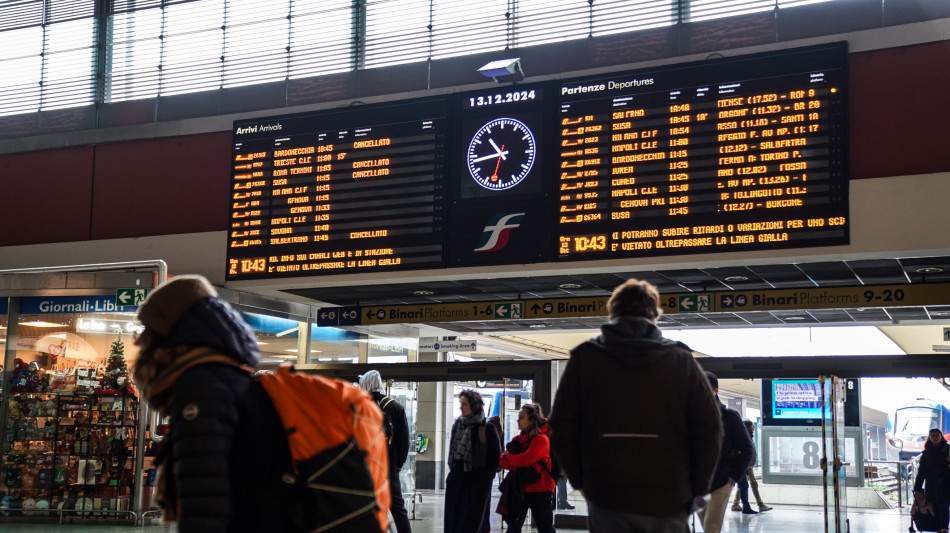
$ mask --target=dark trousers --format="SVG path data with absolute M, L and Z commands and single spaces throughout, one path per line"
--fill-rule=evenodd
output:
M 561 477 L 556 481 L 557 503 L 560 504 L 568 504 L 567 477 Z
M 391 497 L 391 504 L 390 509 L 397 532 L 398 533 L 411 533 L 411 529 L 406 506 L 402 495 L 399 477 L 400 469 L 391 468 L 389 471 L 389 482 Z
M 532 516 L 539 533 L 556 533 L 553 524 L 553 514 L 552 503 L 554 495 L 550 492 L 532 492 L 524 494 L 524 501 L 525 505 L 519 514 L 509 525 L 508 533 L 521 533 L 522 527 L 526 519 L 528 509 L 532 511 Z

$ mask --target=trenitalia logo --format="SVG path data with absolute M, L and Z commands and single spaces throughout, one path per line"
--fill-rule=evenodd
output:
M 510 232 L 521 225 L 521 220 L 525 213 L 515 213 L 511 214 L 501 214 L 493 216 L 483 230 L 481 238 L 474 252 L 492 252 L 499 251 L 507 245 L 509 238 Z

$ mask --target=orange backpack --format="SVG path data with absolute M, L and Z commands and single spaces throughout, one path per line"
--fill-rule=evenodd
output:
M 387 446 L 382 428 L 383 415 L 371 396 L 352 385 L 339 380 L 295 372 L 292 366 L 284 365 L 276 373 L 259 372 L 257 378 L 271 399 L 285 429 L 295 472 L 284 474 L 284 480 L 298 486 L 304 495 L 294 513 L 305 530 L 313 532 L 379 533 L 388 529 L 388 513 L 390 505 Z

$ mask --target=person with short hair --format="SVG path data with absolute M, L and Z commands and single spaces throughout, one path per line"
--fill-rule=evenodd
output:
M 935 528 L 942 533 L 946 533 L 950 519 L 950 470 L 947 465 L 950 460 L 950 445 L 945 439 L 940 429 L 935 427 L 930 430 L 918 463 L 917 475 L 914 485 L 914 502 L 911 515 L 928 514 L 934 516 Z
M 721 419 L 713 391 L 687 345 L 664 338 L 655 324 L 661 313 L 658 289 L 646 281 L 631 279 L 617 287 L 608 301 L 609 323 L 601 327 L 601 335 L 575 347 L 560 381 L 549 420 L 554 454 L 572 484 L 588 501 L 590 532 L 683 533 L 695 501 L 708 492 L 722 440 Z
M 460 414 L 452 426 L 448 459 L 449 473 L 446 480 L 444 508 L 444 533 L 484 533 L 490 530 L 489 509 L 493 480 L 498 469 L 501 445 L 494 425 L 487 422 L 484 410 L 484 401 L 476 390 L 466 389 L 459 394 Z
M 371 370 L 359 377 L 358 386 L 364 391 L 369 393 L 384 413 L 384 419 L 388 418 L 391 424 L 392 433 L 388 438 L 389 482 L 391 499 L 390 510 L 397 533 L 411 533 L 411 527 L 399 477 L 401 469 L 408 457 L 409 447 L 409 426 L 404 407 L 394 399 L 384 394 L 384 384 L 380 373 L 376 370 Z
M 177 521 L 177 531 L 183 533 L 297 531 L 291 519 L 296 498 L 294 487 L 282 481 L 282 475 L 293 470 L 290 453 L 282 423 L 267 393 L 244 367 L 256 367 L 260 354 L 256 338 L 239 314 L 220 298 L 206 278 L 195 275 L 180 275 L 152 291 L 137 312 L 144 329 L 135 342 L 140 351 L 133 369 L 135 382 L 150 407 L 169 418 L 169 429 L 158 457 L 157 498 L 167 521 Z
M 699 511 L 704 533 L 720 533 L 730 494 L 737 481 L 744 475 L 755 456 L 754 444 L 738 412 L 727 407 L 719 400 L 720 414 L 723 428 L 721 449 L 715 472 L 710 486 L 712 490 L 710 494 L 708 504 Z M 706 376 L 718 402 L 719 383 L 718 378 L 713 372 L 705 372 Z

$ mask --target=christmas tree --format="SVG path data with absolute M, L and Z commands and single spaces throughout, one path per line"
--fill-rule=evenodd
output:
M 102 388 L 106 390 L 113 390 L 118 391 L 123 390 L 128 382 L 128 368 L 125 360 L 124 351 L 124 345 L 120 334 L 120 336 L 112 343 L 103 381 Z

